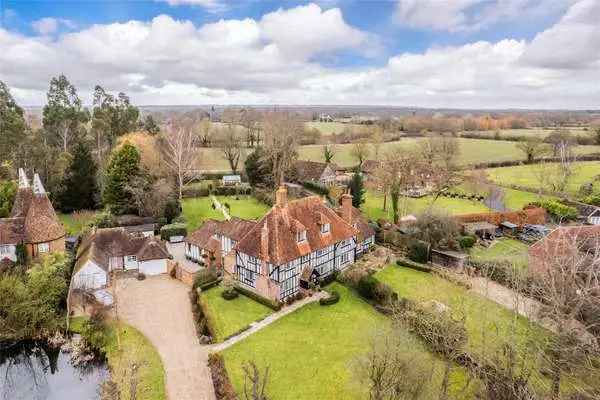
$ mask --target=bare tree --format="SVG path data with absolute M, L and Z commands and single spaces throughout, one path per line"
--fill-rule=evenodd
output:
M 364 161 L 369 157 L 370 153 L 370 146 L 368 142 L 364 140 L 360 140 L 353 145 L 351 149 L 351 156 L 356 159 L 358 163 L 358 167 L 361 168 Z
M 168 167 L 176 180 L 180 200 L 182 197 L 182 190 L 184 185 L 194 180 L 198 179 L 200 175 L 197 169 L 198 157 L 197 149 L 198 137 L 193 131 L 190 126 L 183 124 L 180 126 L 175 126 L 172 123 L 165 128 L 162 140 L 164 144 L 164 159 Z
M 539 137 L 531 136 L 525 140 L 520 142 L 516 145 L 517 149 L 521 150 L 524 154 L 528 163 L 533 163 L 537 158 L 545 153 L 546 147 L 542 140 Z
M 284 183 L 285 175 L 291 168 L 294 162 L 297 158 L 297 153 L 298 141 L 303 130 L 303 124 L 296 118 L 288 113 L 273 112 L 265 115 L 264 122 L 264 161 L 272 165 L 273 171 L 273 175 L 276 185 Z
M 210 147 L 212 142 L 213 128 L 212 124 L 209 118 L 204 118 L 197 124 L 197 128 L 200 142 L 203 147 Z
M 229 124 L 225 129 L 225 134 L 223 140 L 222 139 L 221 151 L 225 159 L 227 160 L 234 175 L 237 174 L 237 170 L 239 161 L 243 151 L 242 141 L 240 136 L 236 129 L 233 125 Z
M 373 125 L 373 126 L 371 130 L 371 136 L 373 152 L 376 159 L 378 159 L 380 155 L 380 153 L 381 147 L 384 141 L 384 135 L 383 128 L 379 125 Z
M 244 379 L 244 396 L 246 400 L 268 400 L 266 393 L 266 389 L 269 378 L 269 367 L 266 367 L 263 374 L 252 360 L 243 365 Z
M 458 163 L 459 150 L 458 143 L 455 138 L 442 135 L 431 135 L 419 143 L 419 151 L 420 161 L 416 174 L 422 181 L 426 181 L 428 187 L 433 197 L 430 206 L 433 206 L 434 203 L 443 192 L 459 183 L 460 180 Z

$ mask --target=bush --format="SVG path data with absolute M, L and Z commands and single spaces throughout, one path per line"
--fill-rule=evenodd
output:
M 395 262 L 398 266 L 410 268 L 416 270 L 423 272 L 429 273 L 431 272 L 431 268 L 423 264 L 421 264 L 405 259 L 399 259 Z
M 259 201 L 263 203 L 268 206 L 273 206 L 274 202 L 273 197 L 274 197 L 273 192 L 270 191 L 257 189 L 255 188 L 253 192 L 253 196 Z
M 458 239 L 459 244 L 462 249 L 468 249 L 472 247 L 473 247 L 476 242 L 476 237 L 472 235 L 466 235 L 464 236 L 460 236 Z
M 305 181 L 301 183 L 303 187 L 311 191 L 321 195 L 326 196 L 329 194 L 329 189 L 326 187 L 320 184 L 313 182 L 307 181 Z
M 235 286 L 235 290 L 242 294 L 278 312 L 281 308 L 281 303 L 261 296 L 254 292 L 239 286 Z
M 239 294 L 236 290 L 232 289 L 230 290 L 224 290 L 221 294 L 222 297 L 226 300 L 232 300 L 238 297 L 239 295 Z
M 334 271 L 334 272 L 328 275 L 320 280 L 319 283 L 321 287 L 324 287 L 328 285 L 337 280 L 338 272 L 339 271 Z
M 205 187 L 196 186 L 192 185 L 187 185 L 183 187 L 182 192 L 182 196 L 183 198 L 187 198 L 204 197 L 209 196 L 209 189 Z
M 369 275 L 362 278 L 358 283 L 357 290 L 361 296 L 378 304 L 383 305 L 389 304 L 393 300 L 397 300 L 397 295 L 389 285 L 381 282 L 374 277 Z
M 217 274 L 211 269 L 202 269 L 196 273 L 194 280 L 193 287 L 195 289 L 200 288 L 204 290 L 208 289 L 204 285 L 215 283 L 213 282 L 218 282 L 219 278 Z
M 109 212 L 105 211 L 104 212 L 98 213 L 94 219 L 93 224 L 95 226 L 99 228 L 111 228 L 115 226 L 115 223 L 113 215 Z
M 187 229 L 185 224 L 179 223 L 172 224 L 166 225 L 160 228 L 160 235 L 162 240 L 166 240 L 168 241 L 170 237 L 175 236 L 187 236 Z
M 553 217 L 562 220 L 575 220 L 578 216 L 578 210 L 574 207 L 569 206 L 555 200 L 543 200 L 545 201 L 531 203 L 531 205 L 535 205 L 543 208 Z
M 415 240 L 409 243 L 408 250 L 408 258 L 413 261 L 420 263 L 424 263 L 428 262 L 429 258 L 429 244 L 423 241 L 419 240 Z
M 332 305 L 338 302 L 340 298 L 339 292 L 335 291 L 331 291 L 328 297 L 319 299 L 319 304 L 322 306 Z
M 208 365 L 211 372 L 211 376 L 214 388 L 215 394 L 217 400 L 237 400 L 238 398 L 234 388 L 229 378 L 224 362 L 223 357 L 217 353 L 211 353 L 208 357 Z

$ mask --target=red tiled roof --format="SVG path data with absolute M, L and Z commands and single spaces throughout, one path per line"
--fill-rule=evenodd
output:
M 352 207 L 352 223 L 360 233 L 357 235 L 358 241 L 363 241 L 367 238 L 373 236 L 375 233 L 374 229 L 369 225 L 367 220 L 362 213 L 358 208 Z M 341 216 L 341 207 L 336 208 L 336 212 Z
M 358 234 L 358 231 L 348 224 L 332 209 L 326 206 L 318 196 L 312 196 L 288 202 L 285 206 L 275 206 L 260 220 L 256 224 L 238 244 L 236 248 L 241 252 L 264 260 L 275 265 L 280 265 L 312 252 L 329 246 L 342 240 L 349 239 Z M 330 222 L 330 233 L 323 235 L 320 231 L 320 226 L 316 217 L 319 213 Z M 296 234 L 292 227 L 300 225 L 306 228 L 306 241 L 298 243 Z M 266 257 L 260 255 L 264 239 L 267 251 Z M 266 239 L 263 234 L 263 226 L 266 226 Z
M 301 160 L 297 160 L 294 164 L 294 168 L 296 175 L 297 180 L 301 182 L 306 181 L 318 181 L 321 177 L 323 173 L 327 166 L 331 166 L 332 172 L 334 172 L 339 168 L 334 164 L 330 164 L 312 161 Z
M 208 248 L 209 240 L 217 233 L 218 227 L 218 221 L 211 220 L 207 220 L 200 228 L 193 232 L 187 235 L 185 242 L 198 246 L 200 248 Z
M 229 221 L 222 221 L 208 220 L 197 230 L 189 234 L 185 240 L 186 242 L 197 246 L 200 248 L 214 251 L 215 245 L 214 243 L 210 243 L 215 234 L 223 235 L 237 242 L 238 242 L 256 225 L 255 221 L 244 220 L 233 216 Z M 220 250 L 220 241 L 216 240 L 219 244 L 219 252 Z
M 24 233 L 24 218 L 4 218 L 0 220 L 0 244 L 18 244 L 22 242 L 25 238 Z

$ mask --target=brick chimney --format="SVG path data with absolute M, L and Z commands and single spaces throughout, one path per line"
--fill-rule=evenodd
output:
M 352 225 L 352 195 L 346 193 L 342 195 L 341 199 L 342 217 L 348 224 Z
M 269 233 L 267 223 L 266 219 L 261 230 L 260 239 L 260 258 L 264 260 L 268 259 L 269 245 Z
M 276 205 L 279 207 L 285 207 L 287 204 L 287 190 L 286 186 L 282 185 L 281 185 L 276 192 Z

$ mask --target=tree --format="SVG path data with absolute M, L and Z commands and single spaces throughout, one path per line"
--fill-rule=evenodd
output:
M 103 195 L 103 202 L 114 214 L 119 215 L 137 211 L 133 205 L 133 200 L 131 194 L 126 188 L 133 180 L 139 176 L 140 172 L 140 157 L 139 153 L 135 147 L 129 143 L 125 143 L 122 147 L 113 154 L 106 171 L 106 178 L 105 187 Z
M 265 115 L 264 122 L 264 151 L 265 161 L 272 166 L 272 173 L 276 185 L 280 185 L 284 182 L 286 173 L 291 170 L 294 162 L 297 158 L 297 154 L 298 140 L 301 135 L 303 128 L 302 123 L 294 116 L 288 113 L 282 113 L 274 112 Z
M 198 125 L 198 129 L 201 143 L 203 147 L 209 147 L 212 141 L 213 129 L 211 121 L 207 118 L 203 118 Z
M 253 152 L 249 154 L 245 161 L 244 166 L 249 182 L 252 187 L 262 186 L 270 188 L 274 188 L 273 168 L 262 147 L 257 147 Z
M 24 141 L 27 127 L 24 117 L 23 109 L 17 105 L 8 88 L 4 82 L 0 81 L 0 163 L 10 160 L 14 160 L 15 150 Z
M 358 172 L 354 173 L 351 181 L 349 185 L 350 193 L 352 196 L 352 205 L 356 208 L 360 208 L 361 204 L 365 202 L 364 196 L 366 191 L 364 188 L 362 173 Z
M 380 150 L 384 140 L 384 135 L 383 128 L 379 125 L 373 125 L 372 129 L 371 130 L 372 135 L 371 136 L 373 151 L 375 158 L 378 159 L 380 155 Z
M 540 138 L 533 136 L 529 136 L 525 140 L 518 143 L 516 147 L 523 152 L 526 157 L 527 163 L 534 163 L 535 159 L 544 153 L 545 149 L 543 142 Z
M 442 193 L 460 182 L 459 168 L 457 164 L 459 153 L 458 143 L 455 138 L 442 135 L 430 135 L 424 140 L 420 142 L 418 155 L 419 159 L 413 159 L 415 165 L 411 174 L 413 181 L 425 186 L 433 196 L 430 206 L 432 206 Z
M 595 140 L 597 144 L 600 144 L 600 123 L 596 124 L 591 126 L 591 127 Z
M 162 138 L 164 146 L 164 159 L 167 166 L 175 178 L 179 195 L 178 198 L 182 199 L 182 194 L 183 186 L 188 183 L 199 178 L 199 173 L 197 168 L 198 156 L 197 149 L 198 137 L 189 126 L 182 125 L 176 126 L 172 124 L 167 127 Z
M 11 212 L 16 194 L 17 190 L 17 186 L 16 182 L 12 181 L 0 181 L 0 218 L 4 218 L 9 216 Z
M 369 157 L 370 151 L 370 146 L 368 142 L 364 140 L 362 140 L 355 143 L 352 147 L 351 152 L 351 156 L 357 160 L 358 164 L 358 169 L 362 168 L 363 162 Z
M 77 210 L 90 209 L 94 209 L 96 205 L 97 182 L 96 181 L 97 167 L 89 148 L 83 141 L 79 141 L 75 146 L 73 150 L 73 155 L 63 177 L 61 184 L 62 191 L 59 195 L 59 201 L 62 212 L 71 212 Z
M 576 143 L 574 139 L 569 131 L 564 129 L 559 129 L 553 131 L 546 137 L 544 141 L 550 144 L 552 148 L 552 152 L 554 157 L 558 157 L 563 152 L 567 153 L 571 153 L 571 148 Z
M 233 174 L 237 174 L 237 170 L 239 161 L 242 154 L 243 147 L 242 146 L 242 141 L 235 127 L 230 124 L 225 128 L 225 136 L 222 142 L 221 151 L 224 157 L 228 162 Z
M 335 155 L 335 150 L 334 146 L 329 145 L 325 145 L 323 148 L 323 155 L 325 163 L 327 163 L 327 164 L 331 163 Z
M 47 93 L 47 104 L 43 109 L 43 127 L 50 144 L 61 148 L 63 152 L 68 152 L 70 144 L 79 136 L 83 126 L 89 119 L 89 112 L 83 108 L 76 89 L 63 74 L 59 76 L 51 79 L 49 89 Z
M 150 116 L 150 114 L 145 117 L 143 124 L 143 127 L 144 131 L 151 135 L 158 135 L 160 132 L 160 128 L 151 114 Z
M 170 208 L 174 203 L 177 209 L 177 199 L 174 198 L 171 184 L 164 179 L 159 179 L 153 182 L 146 175 L 143 174 L 131 180 L 126 186 L 126 190 L 130 193 L 132 200 L 141 216 L 149 216 L 157 219 L 164 217 L 169 221 L 173 218 L 173 214 L 178 214 L 178 212 L 173 212 Z
M 245 400 L 268 400 L 266 393 L 266 387 L 268 383 L 269 375 L 269 369 L 267 366 L 262 374 L 254 362 L 247 362 L 242 366 L 244 374 L 244 396 Z

